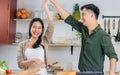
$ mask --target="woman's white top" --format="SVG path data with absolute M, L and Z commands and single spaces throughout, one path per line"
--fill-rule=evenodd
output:
M 30 60 L 34 58 L 37 58 L 43 61 L 44 62 L 45 62 L 44 58 L 45 59 L 44 51 L 42 46 L 39 47 L 34 49 L 32 48 L 27 48 L 25 51 L 25 56 L 26 56 L 28 60 Z M 46 68 L 41 68 L 39 69 L 41 70 L 34 74 L 47 75 L 47 71 Z M 27 68 L 29 69 L 33 68 L 38 67 L 38 65 L 34 63 L 32 65 Z

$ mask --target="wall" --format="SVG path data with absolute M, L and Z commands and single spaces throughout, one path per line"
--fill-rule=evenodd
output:
M 66 9 L 71 13 L 72 13 L 73 9 L 73 4 L 78 2 L 80 5 L 81 6 L 88 3 L 94 3 L 100 7 L 101 13 L 99 18 L 99 22 L 103 28 L 103 21 L 102 17 L 103 13 L 105 15 L 120 15 L 120 10 L 118 10 L 120 6 L 119 4 L 120 2 L 119 0 L 112 0 L 108 2 L 108 0 L 99 0 L 101 1 L 97 0 L 58 0 L 59 3 Z M 80 47 L 74 47 L 74 51 L 72 56 L 70 52 L 70 47 L 49 47 L 49 56 L 50 56 L 52 61 L 56 61 L 56 60 L 60 62 L 60 64 L 64 64 L 64 65 L 68 64 L 69 69 L 71 68 L 70 66 L 72 61 L 78 61 L 79 57 L 80 49 Z M 20 69 L 17 66 L 16 60 L 17 50 L 17 45 L 0 45 L 0 59 L 5 60 L 8 62 L 10 68 L 13 69 Z M 29 11 L 39 11 L 43 10 L 42 6 L 41 5 L 41 0 L 18 0 L 17 7 L 18 9 L 24 7 Z M 71 27 L 62 22 L 63 23 L 60 23 L 56 22 L 55 29 L 55 33 L 53 34 L 60 36 L 65 36 L 67 32 L 71 30 Z M 17 28 L 16 32 L 18 32 L 27 33 L 28 29 L 28 26 L 29 22 L 17 22 Z M 109 68 L 109 60 L 106 56 L 105 66 L 105 70 L 108 70 Z M 120 50 L 118 43 L 114 45 L 119 57 L 120 59 L 120 55 L 119 52 L 120 54 L 119 48 Z M 117 66 L 117 71 L 120 71 L 120 70 Z M 120 65 L 120 63 L 119 61 L 117 65 Z M 45 25 L 46 26 L 47 26 L 46 22 Z M 117 24 L 117 21 L 116 22 Z

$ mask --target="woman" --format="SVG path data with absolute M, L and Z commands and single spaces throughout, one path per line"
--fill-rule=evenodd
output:
M 25 40 L 21 42 L 20 43 L 18 47 L 19 50 L 18 53 L 17 59 L 19 67 L 26 70 L 26 69 L 30 69 L 36 67 L 40 67 L 40 71 L 34 74 L 45 75 L 47 75 L 46 67 L 47 65 L 47 54 L 48 44 L 50 43 L 54 29 L 54 23 L 49 11 L 48 7 L 47 6 L 47 0 L 43 0 L 43 5 L 45 9 L 46 15 L 47 13 L 48 23 L 49 23 L 44 36 L 42 36 L 44 32 L 44 26 L 43 21 L 39 18 L 35 18 L 30 22 L 29 33 L 29 39 Z

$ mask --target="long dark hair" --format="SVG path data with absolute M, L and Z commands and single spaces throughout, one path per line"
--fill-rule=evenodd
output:
M 42 27 L 42 32 L 40 36 L 38 37 L 37 41 L 33 44 L 32 48 L 36 48 L 39 47 L 40 43 L 41 45 L 42 40 L 42 36 L 44 32 L 44 25 L 43 21 L 39 18 L 33 18 L 31 22 L 30 21 L 29 30 L 29 37 L 30 39 L 32 35 L 31 34 L 31 28 L 34 22 L 38 22 L 37 21 L 41 23 Z

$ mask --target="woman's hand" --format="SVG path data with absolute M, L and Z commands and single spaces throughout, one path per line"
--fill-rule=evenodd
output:
M 53 3 L 57 0 L 49 0 Z
M 48 0 L 42 0 L 43 6 L 47 6 Z
M 45 63 L 41 60 L 37 58 L 33 58 L 32 61 L 37 64 L 40 68 L 45 68 L 46 67 Z

